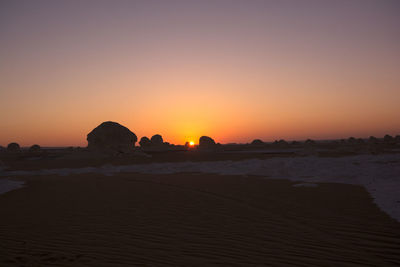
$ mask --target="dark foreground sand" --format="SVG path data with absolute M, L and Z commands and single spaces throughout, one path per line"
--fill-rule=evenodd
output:
M 23 177 L 27 181 L 27 187 L 0 195 L 0 266 L 124 266 L 140 265 L 155 266 L 167 264 L 178 266 L 205 266 L 221 264 L 229 266 L 261 265 L 266 266 L 400 266 L 400 224 L 386 215 L 375 206 L 367 192 L 362 187 L 337 184 L 320 184 L 317 188 L 292 187 L 292 182 L 281 180 L 269 180 L 253 177 L 184 174 L 164 175 L 121 174 L 117 176 L 85 175 L 62 177 L 55 176 L 39 177 Z

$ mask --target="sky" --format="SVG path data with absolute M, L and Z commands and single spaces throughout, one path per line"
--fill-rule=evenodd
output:
M 179 1 L 175 0 L 111 1 L 91 0 L 40 1 L 0 0 L 0 145 L 16 142 L 23 146 L 38 144 L 45 146 L 87 146 L 86 135 L 103 121 L 116 121 L 132 130 L 139 137 L 160 134 L 170 143 L 183 144 L 187 141 L 196 141 L 203 135 L 211 136 L 219 143 L 246 143 L 258 138 L 268 142 L 277 139 L 296 140 L 378 136 L 400 134 L 400 7 L 400 1 L 392 0 L 318 0 L 268 1 L 249 0 Z

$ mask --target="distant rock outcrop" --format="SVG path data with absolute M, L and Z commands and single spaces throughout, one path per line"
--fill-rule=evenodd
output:
M 29 152 L 37 152 L 41 151 L 41 147 L 39 145 L 35 144 L 36 145 L 32 145 L 29 149 Z
M 139 143 L 142 148 L 151 146 L 151 142 L 149 138 L 145 136 L 141 138 Z
M 383 139 L 385 143 L 390 144 L 394 143 L 395 140 L 394 139 L 391 135 L 386 134 L 384 137 L 384 139 Z
M 215 141 L 211 138 L 207 136 L 201 136 L 199 140 L 199 149 L 213 149 L 217 146 L 216 145 Z
M 8 143 L 7 150 L 9 152 L 19 152 L 21 150 L 19 144 L 14 142 L 9 144 Z
M 251 144 L 251 145 L 255 146 L 259 146 L 264 144 L 264 142 L 263 141 L 259 139 L 256 139 L 252 141 Z
M 115 122 L 108 121 L 104 122 L 91 131 L 87 136 L 88 146 L 89 149 L 98 150 L 109 150 L 121 152 L 127 152 L 132 151 L 134 147 L 137 140 L 136 135 L 127 128 Z
M 157 134 L 155 136 L 154 134 L 151 138 L 151 144 L 154 146 L 158 146 L 163 145 L 164 141 L 163 143 L 163 139 L 161 135 Z

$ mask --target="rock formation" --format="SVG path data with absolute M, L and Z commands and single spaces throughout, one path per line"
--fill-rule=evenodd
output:
M 149 138 L 145 136 L 141 138 L 139 143 L 142 148 L 151 146 L 151 142 Z
M 315 141 L 311 139 L 307 139 L 304 143 L 306 145 L 311 146 L 316 144 L 316 142 Z
M 262 145 L 265 143 L 263 141 L 259 139 L 256 139 L 252 141 L 251 144 L 251 145 L 258 146 Z
M 217 146 L 216 145 L 215 141 L 211 138 L 207 136 L 201 136 L 199 140 L 199 149 L 213 149 Z
M 13 143 L 8 144 L 7 149 L 8 152 L 18 152 L 20 151 L 20 147 L 18 143 L 13 142 Z
M 135 144 L 137 140 L 136 135 L 127 128 L 115 122 L 108 121 L 104 122 L 91 131 L 87 136 L 88 148 L 94 150 L 109 150 L 119 152 L 128 152 L 134 149 Z
M 274 147 L 281 148 L 285 148 L 289 146 L 289 143 L 286 141 L 282 139 L 281 140 L 277 141 L 279 140 L 275 140 L 272 144 Z
M 41 151 L 41 147 L 39 145 L 35 144 L 36 145 L 32 145 L 29 149 L 29 152 L 37 152 Z
M 386 134 L 384 137 L 384 139 L 383 139 L 385 143 L 390 144 L 394 143 L 394 138 L 390 135 Z
M 154 134 L 151 138 L 151 142 L 152 146 L 158 146 L 163 145 L 164 141 L 163 143 L 163 139 L 161 135 L 157 134 L 155 136 Z

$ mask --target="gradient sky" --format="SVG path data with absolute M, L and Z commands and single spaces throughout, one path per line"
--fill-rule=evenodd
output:
M 374 0 L 259 1 L 255 0 L 173 1 L 164 0 L 122 1 L 79 0 L 57 1 L 0 1 L 0 146 L 14 141 L 26 146 L 37 143 L 43 146 L 86 145 L 86 134 L 103 121 L 116 121 L 130 128 L 139 137 L 160 133 L 168 142 L 180 144 L 207 134 L 220 143 L 235 142 L 248 142 L 256 138 L 271 141 L 282 138 L 289 140 L 310 138 L 317 139 L 378 136 L 400 134 L 400 1 Z

